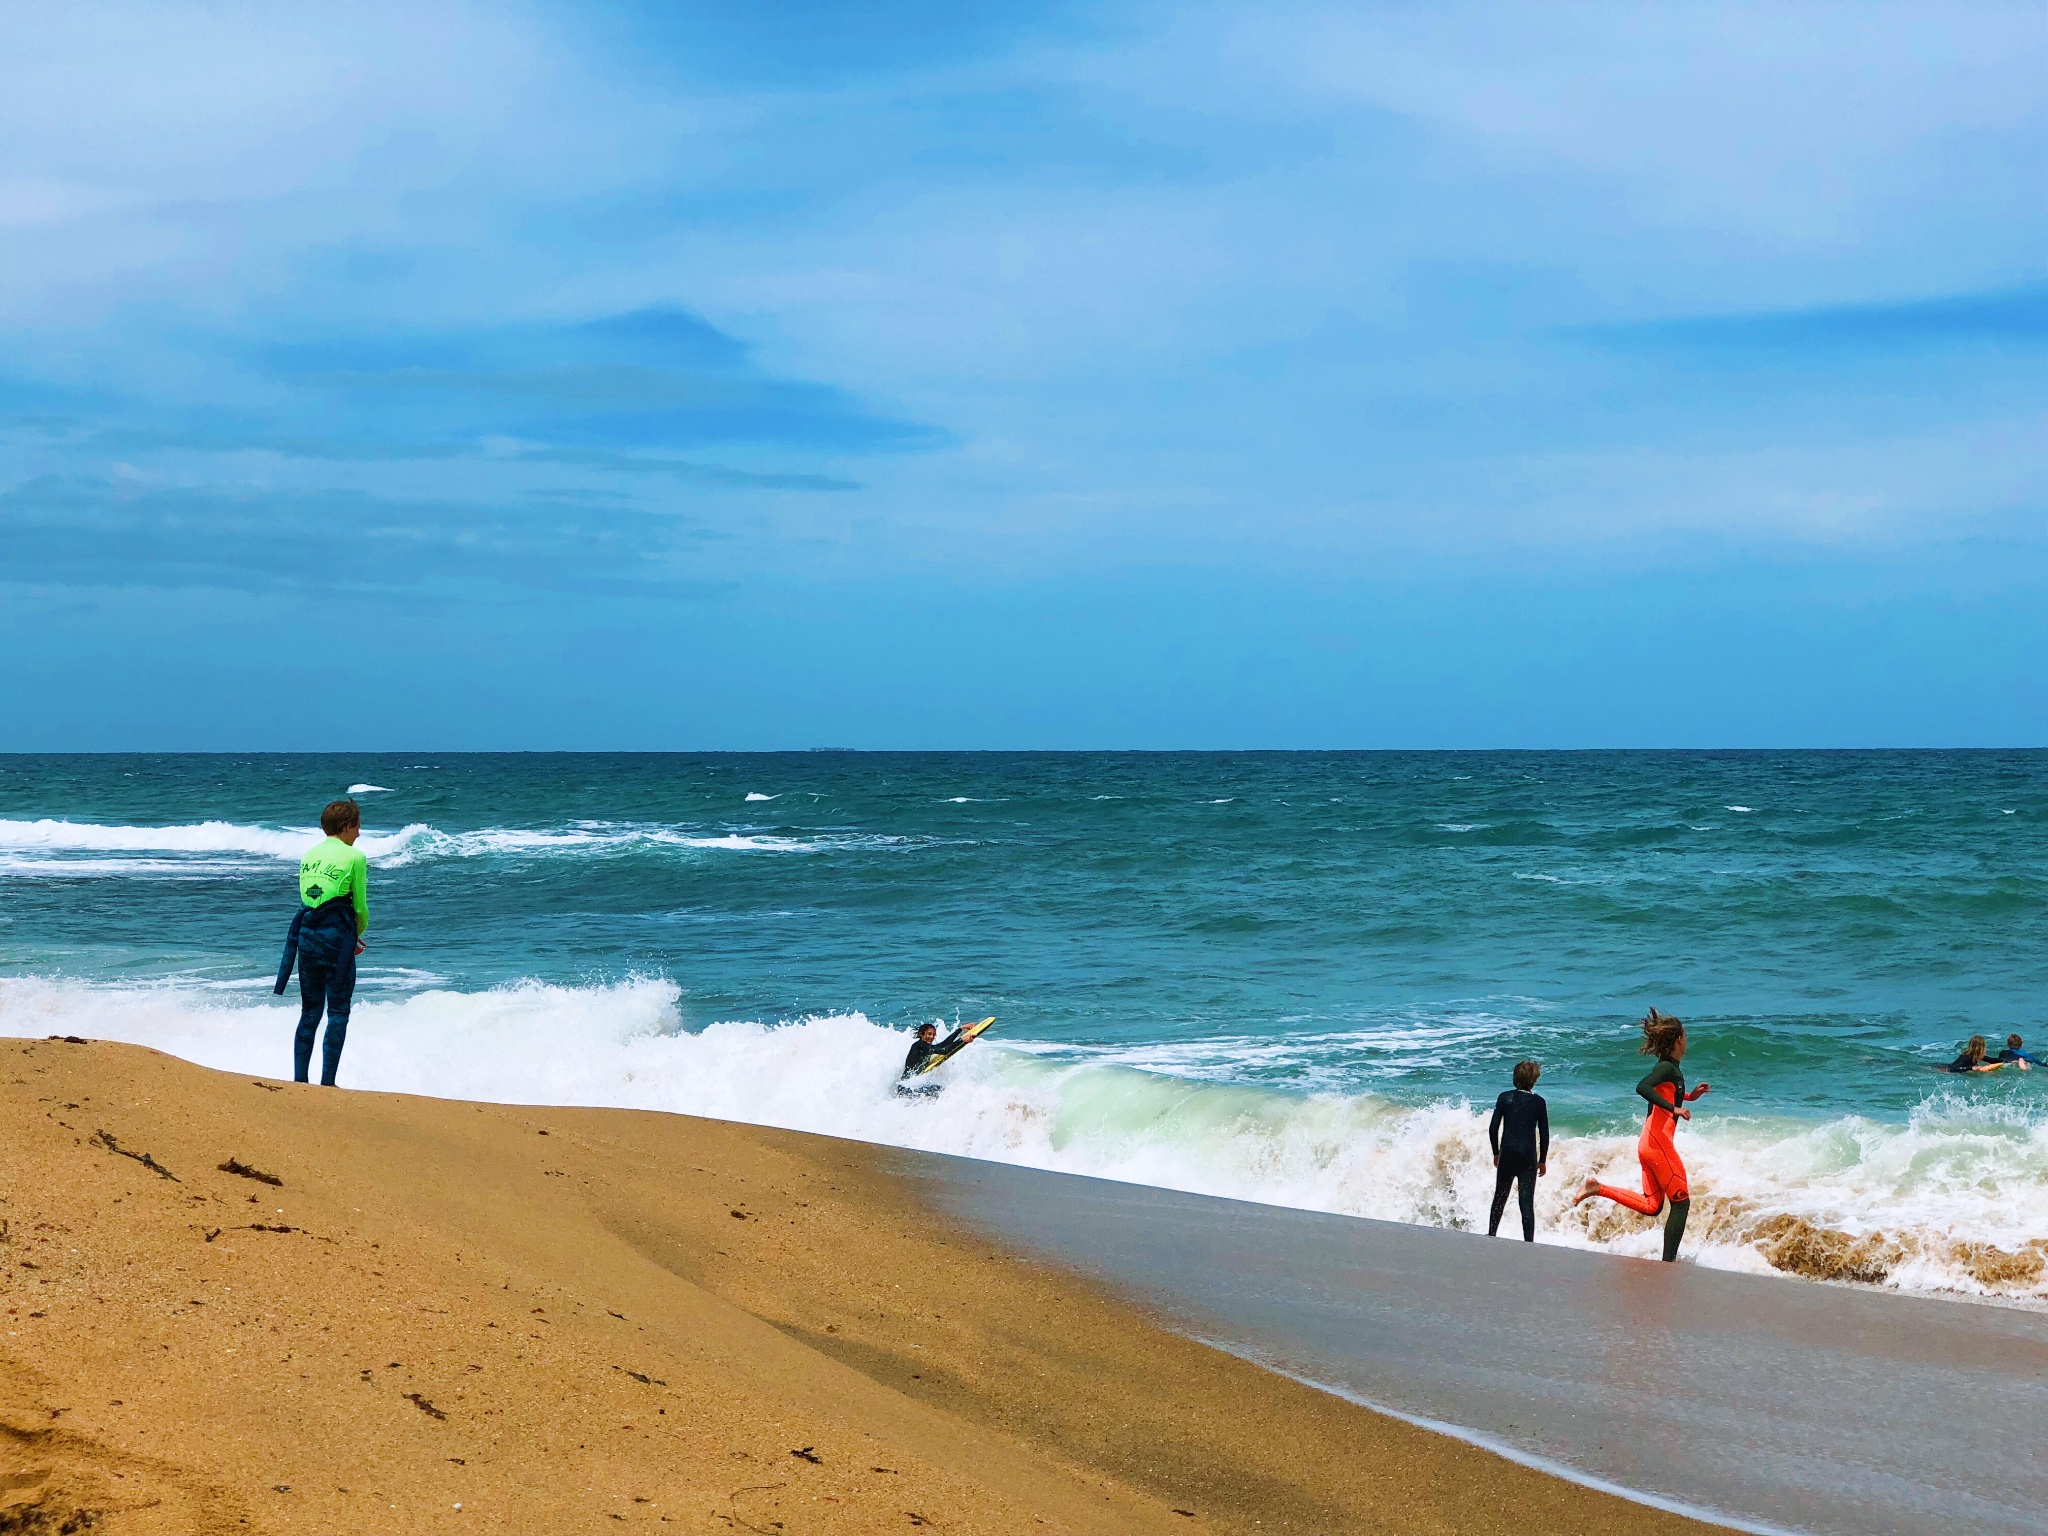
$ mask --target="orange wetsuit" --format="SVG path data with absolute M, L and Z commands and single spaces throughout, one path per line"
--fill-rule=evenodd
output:
M 1617 1186 L 1599 1183 L 1597 1193 L 1617 1203 L 1647 1215 L 1656 1215 L 1668 1201 L 1689 1201 L 1686 1169 L 1675 1148 L 1676 1107 L 1684 1100 L 1684 1082 L 1673 1063 L 1662 1062 L 1638 1087 L 1638 1092 L 1651 1103 L 1637 1144 L 1644 1188 L 1640 1194 Z

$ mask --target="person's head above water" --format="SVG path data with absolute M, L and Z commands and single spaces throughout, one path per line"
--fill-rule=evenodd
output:
M 323 809 L 320 819 L 321 828 L 324 833 L 352 845 L 360 831 L 360 808 L 353 799 L 341 799 L 330 803 Z
M 1676 1061 L 1682 1058 L 1686 1045 L 1684 1026 L 1678 1018 L 1662 1014 L 1653 1007 L 1640 1023 L 1644 1039 L 1639 1048 L 1639 1054 L 1650 1054 L 1662 1059 Z
M 2023 1048 L 2023 1037 L 2017 1033 L 2012 1033 L 2007 1036 L 2006 1045 L 2008 1049 L 2019 1050 Z
M 1526 1059 L 1517 1063 L 1513 1070 L 1513 1084 L 1515 1088 L 1523 1090 L 1532 1090 L 1541 1074 L 1541 1063 Z
M 928 1043 L 936 1039 L 937 1029 L 936 1024 L 926 1023 L 918 1027 L 916 1033 L 918 1039 Z
M 1984 1035 L 1972 1035 L 1962 1055 L 1969 1065 L 1975 1065 L 1983 1062 L 1987 1053 L 1987 1043 Z

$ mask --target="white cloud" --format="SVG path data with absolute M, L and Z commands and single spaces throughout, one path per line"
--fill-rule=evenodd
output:
M 1678 409 L 1640 420 L 1647 447 L 1427 443 L 1398 472 L 1443 455 L 1442 500 L 1431 502 L 1348 442 L 1352 424 L 1453 400 L 1498 402 L 1500 419 L 1590 384 L 1526 338 L 1556 322 L 1944 294 L 2035 273 L 2048 232 L 2037 176 L 2048 127 L 2037 10 L 2005 4 L 1176 6 L 1118 12 L 1113 27 L 1045 34 L 988 57 L 805 89 L 693 83 L 606 53 L 575 11 L 387 0 L 363 7 L 17 5 L 0 25 L 0 312 L 14 368 L 209 401 L 251 388 L 212 338 L 594 314 L 664 299 L 688 305 L 758 345 L 764 370 L 840 384 L 885 411 L 957 429 L 966 448 L 868 478 L 894 527 L 1087 547 L 1261 547 L 1273 527 L 1340 531 L 1462 527 L 1521 541 L 1718 530 L 1756 537 L 1873 537 L 1975 504 L 1944 489 L 2000 478 L 2035 494 L 2037 450 L 1951 418 L 1869 448 L 1855 424 L 1816 429 L 1818 444 L 1692 449 Z M 855 509 L 803 505 L 793 517 L 852 518 Z

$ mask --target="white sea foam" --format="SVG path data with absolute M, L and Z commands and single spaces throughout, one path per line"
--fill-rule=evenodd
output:
M 0 820 L 0 848 L 10 852 L 102 852 L 241 853 L 296 859 L 322 836 L 316 829 L 272 829 L 216 821 L 163 827 L 112 826 L 45 819 L 37 821 Z
M 746 802 L 769 802 L 781 797 L 778 795 L 770 795 L 757 792 L 748 792 L 744 798 Z
M 1753 808 L 1742 805 L 1727 805 L 1724 808 L 1730 811 L 1740 813 L 1752 813 Z
M 1282 1205 L 1442 1226 L 1483 1229 L 1492 1182 L 1483 1116 L 1461 1102 L 1406 1107 L 1370 1093 L 1285 1093 L 1221 1079 L 1220 1058 L 1260 1050 L 1254 1039 L 1102 1053 L 992 1039 L 947 1068 L 947 1089 L 933 1101 L 903 1101 L 891 1092 L 908 1037 L 853 1013 L 778 1024 L 727 1022 L 686 1030 L 673 983 L 642 979 L 593 988 L 524 984 L 475 993 L 434 990 L 358 1000 L 342 1074 L 352 1086 L 512 1103 L 603 1105 L 686 1112 Z M 2048 1306 L 2048 1120 L 2041 1111 L 1936 1091 L 1903 1126 L 1847 1118 L 1816 1125 L 1718 1116 L 1679 1132 L 1696 1197 L 1687 1250 L 1712 1266 L 1875 1280 L 1898 1289 L 1997 1295 Z M 0 981 L 0 1034 L 71 1034 L 141 1043 L 222 1069 L 276 1077 L 287 1063 L 295 1008 L 186 985 L 119 987 L 18 978 Z M 1568 1197 L 1588 1171 L 1632 1186 L 1637 1172 L 1629 1135 L 1560 1138 L 1538 1196 L 1539 1237 L 1551 1242 L 1651 1257 L 1661 1241 L 1655 1224 L 1598 1200 L 1574 1211 Z
M 388 793 L 395 792 L 387 787 L 364 783 L 359 783 L 348 786 L 348 793 L 352 794 L 373 793 Z
M 91 875 L 184 877 L 243 869 L 271 860 L 296 861 L 323 836 L 317 828 L 278 828 L 223 822 L 148 827 L 47 820 L 0 820 L 0 874 L 82 877 Z M 356 845 L 374 867 L 395 868 L 429 859 L 609 854 L 659 848 L 748 852 L 809 853 L 909 847 L 916 839 L 870 834 L 825 833 L 801 837 L 585 821 L 555 830 L 493 828 L 450 833 L 420 822 L 389 832 L 365 830 Z M 128 855 L 118 859 L 93 859 L 94 854 Z

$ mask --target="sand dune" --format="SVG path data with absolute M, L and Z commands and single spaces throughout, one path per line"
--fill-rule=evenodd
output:
M 131 1046 L 8 1039 L 0 1056 L 0 1531 L 34 1533 L 577 1531 L 1071 1533 L 1601 1532 L 1708 1529 L 1573 1486 L 1317 1393 L 1175 1335 L 1080 1280 L 1024 1260 L 935 1212 L 867 1146 L 717 1122 L 629 1111 L 516 1109 L 251 1081 Z

